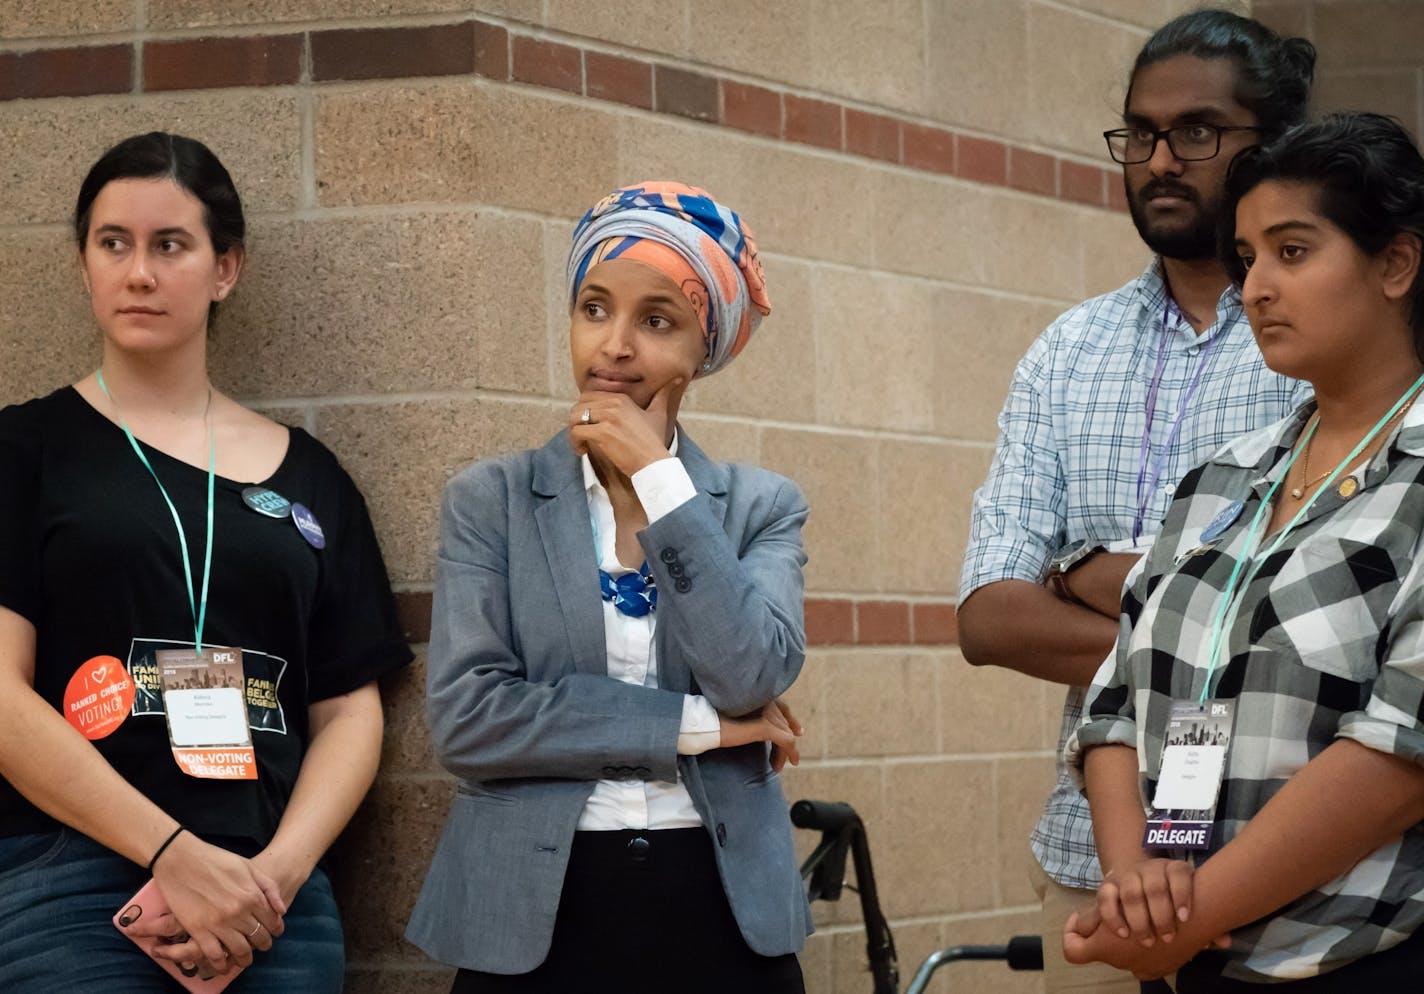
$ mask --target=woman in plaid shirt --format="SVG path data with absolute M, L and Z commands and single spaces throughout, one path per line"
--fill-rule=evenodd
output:
M 1282 422 L 1229 443 L 1179 486 L 1156 545 L 1128 582 L 1117 649 L 1095 681 L 1086 718 L 1067 750 L 1085 777 L 1105 879 L 1096 906 L 1070 918 L 1064 940 L 1070 961 L 1104 960 L 1146 978 L 1176 975 L 1177 991 L 1384 991 L 1416 990 L 1424 969 L 1424 618 L 1424 404 L 1413 403 L 1424 384 L 1424 296 L 1420 289 L 1424 231 L 1424 160 L 1401 127 L 1386 117 L 1354 113 L 1299 127 L 1266 147 L 1244 151 L 1233 164 L 1226 198 L 1236 223 L 1224 225 L 1223 251 L 1268 366 L 1311 383 L 1317 397 Z M 1171 776 L 1179 761 L 1200 773 L 1220 760 L 1220 788 L 1201 839 L 1171 823 L 1173 812 L 1154 811 L 1149 849 L 1143 801 L 1174 808 L 1205 805 L 1190 776 Z M 1168 725 L 1194 709 L 1215 719 Z

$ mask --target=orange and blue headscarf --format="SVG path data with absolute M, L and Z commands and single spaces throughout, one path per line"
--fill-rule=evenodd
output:
M 670 181 L 654 181 L 621 188 L 593 205 L 576 227 L 566 269 L 570 309 L 588 271 L 603 260 L 622 258 L 643 262 L 668 275 L 688 299 L 697 314 L 707 342 L 708 358 L 699 375 L 718 371 L 738 355 L 771 307 L 754 235 L 736 213 L 713 200 L 705 190 Z

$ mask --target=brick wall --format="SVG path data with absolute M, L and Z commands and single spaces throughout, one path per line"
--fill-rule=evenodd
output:
M 214 331 L 215 378 L 254 406 L 310 429 L 336 451 L 367 493 L 413 643 L 424 648 L 438 495 L 448 475 L 478 456 L 539 443 L 557 427 L 569 393 L 560 271 L 573 218 L 616 184 L 668 174 L 705 186 L 746 215 L 760 235 L 776 311 L 738 363 L 691 392 L 684 423 L 712 453 L 761 463 L 799 479 L 811 499 L 808 627 L 813 649 L 793 699 L 809 727 L 802 768 L 785 776 L 789 795 L 850 800 L 864 815 L 907 976 L 935 946 L 993 940 L 1030 928 L 1026 836 L 1048 785 L 1061 694 L 1006 671 L 969 671 L 956 651 L 952 608 L 971 492 L 987 467 L 1008 374 L 1033 336 L 1067 304 L 1125 282 L 1145 263 L 1097 133 L 1115 122 L 1126 68 L 1150 27 L 1190 4 L 1182 0 L 485 0 L 0 0 L 0 404 L 46 391 L 91 369 L 98 355 L 64 223 L 83 171 L 112 140 L 155 126 L 203 137 L 229 165 L 250 208 L 250 269 Z M 388 737 L 380 780 L 337 853 L 354 992 L 443 991 L 450 976 L 399 938 L 453 786 L 429 757 L 418 666 L 387 686 Z M 853 899 L 819 912 L 805 961 L 811 992 L 863 992 L 863 937 Z M 1035 991 L 1039 980 L 991 965 L 955 968 L 964 990 Z

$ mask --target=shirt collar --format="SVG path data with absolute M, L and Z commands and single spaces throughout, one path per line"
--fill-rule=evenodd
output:
M 1211 457 L 1210 461 L 1215 464 L 1240 468 L 1257 468 L 1264 472 L 1271 467 L 1262 464 L 1270 458 L 1272 453 L 1294 444 L 1316 407 L 1313 397 L 1285 418 L 1275 424 L 1241 436 L 1229 442 Z M 1410 456 L 1424 456 L 1424 397 L 1415 402 L 1395 429 L 1392 441 L 1388 447 Z
M 599 480 L 588 455 L 586 453 L 580 457 L 585 491 L 591 493 L 597 488 L 602 489 L 602 485 Z M 676 457 L 678 452 L 679 432 L 674 428 L 673 438 L 669 446 L 669 452 L 671 456 Z
M 1142 308 L 1151 315 L 1155 315 L 1160 325 L 1161 317 L 1167 305 L 1169 296 L 1162 256 L 1155 255 L 1135 282 L 1134 291 Z M 1239 290 L 1234 284 L 1229 284 L 1220 296 L 1216 305 L 1215 322 L 1199 337 L 1187 326 L 1188 332 L 1197 342 L 1204 342 L 1234 325 L 1242 310 L 1242 303 Z

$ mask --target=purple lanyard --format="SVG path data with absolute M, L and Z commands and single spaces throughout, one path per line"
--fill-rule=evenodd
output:
M 1164 310 L 1157 359 L 1146 402 L 1146 421 L 1141 443 L 1137 487 L 1138 506 L 1132 534 L 1134 543 L 1140 538 L 1148 506 L 1157 487 L 1191 400 L 1200 382 L 1211 351 L 1217 339 L 1214 337 L 1202 346 L 1198 366 L 1179 403 L 1177 413 L 1163 447 L 1162 453 L 1148 478 L 1148 467 L 1151 448 L 1151 433 L 1155 418 L 1158 392 L 1164 364 L 1170 329 L 1170 320 L 1174 307 L 1170 298 Z

